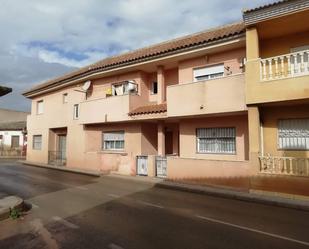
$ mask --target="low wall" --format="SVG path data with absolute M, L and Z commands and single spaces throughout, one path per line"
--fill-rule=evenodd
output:
M 223 178 L 244 177 L 248 177 L 250 174 L 249 165 L 249 161 L 225 161 L 215 160 L 195 159 L 187 158 L 171 157 L 167 157 L 167 172 L 168 178 L 173 179 L 178 179 L 201 178 Z
M 135 156 L 133 155 L 129 155 L 126 153 L 113 153 L 93 152 L 89 152 L 85 153 L 85 162 L 84 160 L 85 169 L 98 170 L 108 173 L 114 173 L 126 175 L 135 175 L 136 171 L 136 165 Z

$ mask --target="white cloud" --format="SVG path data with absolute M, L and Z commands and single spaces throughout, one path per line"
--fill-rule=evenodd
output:
M 107 0 L 64 0 L 29 0 L 25 1 L 15 0 L 1 0 L 0 19 L 1 46 L 0 51 L 0 63 L 4 63 L 3 58 L 7 56 L 11 60 L 24 61 L 20 58 L 29 58 L 38 63 L 36 68 L 27 68 L 27 72 L 32 69 L 31 77 L 23 87 L 42 79 L 41 75 L 36 75 L 38 68 L 47 66 L 44 64 L 59 63 L 61 70 L 54 72 L 46 72 L 43 78 L 49 78 L 59 72 L 66 71 L 72 66 L 79 67 L 96 61 L 110 55 L 124 51 L 144 46 L 186 34 L 191 33 L 241 19 L 241 9 L 261 5 L 272 0 L 237 0 L 233 1 L 219 0 Z M 17 82 L 21 76 L 18 72 L 25 65 L 17 65 L 16 70 L 10 72 L 15 78 L 11 82 Z M 4 82 L 5 78 L 0 75 L 0 82 Z

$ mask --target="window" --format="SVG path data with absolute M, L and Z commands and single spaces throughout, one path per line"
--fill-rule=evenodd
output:
M 68 95 L 69 94 L 65 93 L 63 95 L 63 103 L 67 103 L 68 101 Z
M 42 144 L 42 135 L 34 135 L 33 138 L 33 149 L 36 150 L 41 150 Z
M 124 131 L 117 131 L 113 132 L 104 132 L 103 135 L 103 149 L 106 150 L 123 150 L 124 148 Z
M 197 152 L 200 153 L 210 153 L 235 154 L 236 152 L 236 129 L 234 128 L 200 128 L 198 129 L 197 130 Z
M 151 94 L 157 94 L 158 92 L 158 84 L 155 80 L 154 82 L 152 82 L 151 90 Z
M 79 117 L 79 104 L 75 104 L 73 108 L 73 119 L 78 119 Z
M 117 83 L 112 85 L 112 95 L 115 96 L 119 96 L 128 94 L 132 93 L 136 93 L 138 92 L 138 88 L 137 84 L 133 81 L 125 81 L 123 82 Z
M 224 64 L 220 64 L 218 65 L 208 66 L 206 67 L 194 69 L 193 73 L 194 77 L 194 81 L 200 81 L 212 79 L 222 77 L 224 76 Z
M 37 101 L 37 114 L 43 114 L 43 100 L 39 100 L 41 101 Z
M 309 150 L 309 118 L 305 119 L 293 119 L 279 120 L 278 125 L 278 145 L 279 149 L 294 150 Z
M 19 148 L 20 145 L 19 142 L 20 137 L 17 135 L 13 135 L 15 136 L 11 136 L 11 148 Z

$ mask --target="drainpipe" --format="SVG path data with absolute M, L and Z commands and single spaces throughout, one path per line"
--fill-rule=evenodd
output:
M 260 122 L 260 149 L 261 155 L 263 158 L 264 154 L 264 139 L 263 126 L 263 122 Z

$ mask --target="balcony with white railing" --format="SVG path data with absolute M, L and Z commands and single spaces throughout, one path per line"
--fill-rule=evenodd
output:
M 309 177 L 309 158 L 284 157 L 274 156 L 269 155 L 265 156 L 261 156 L 259 157 L 260 163 L 260 173 L 279 175 L 296 176 L 304 176 Z
M 309 75 L 309 50 L 305 50 L 297 52 L 266 58 L 260 60 L 260 77 L 261 81 L 266 81 L 273 80 L 282 79 L 300 76 Z

